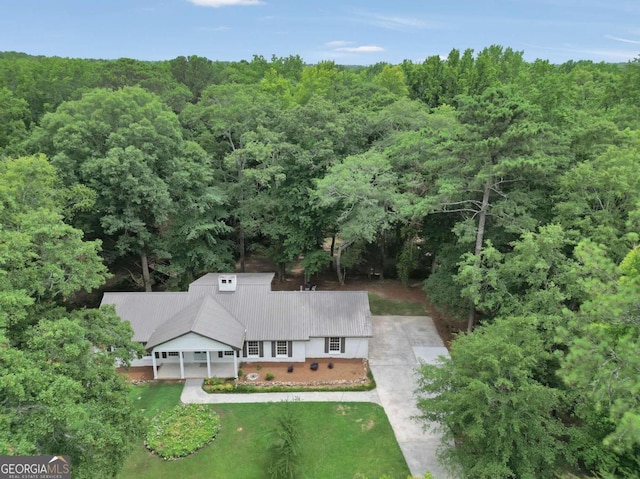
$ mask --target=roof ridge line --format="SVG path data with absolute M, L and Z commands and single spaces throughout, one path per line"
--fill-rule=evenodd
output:
M 214 299 L 210 294 L 206 294 L 201 300 L 201 303 L 195 315 L 195 318 L 190 328 L 190 332 L 196 332 L 194 331 L 196 328 L 196 324 L 200 322 L 202 312 L 208 299 Z

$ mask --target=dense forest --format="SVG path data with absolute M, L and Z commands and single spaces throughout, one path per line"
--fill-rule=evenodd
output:
M 494 45 L 479 52 L 452 50 L 448 57 L 359 67 L 323 62 L 309 66 L 298 56 L 224 63 L 194 56 L 158 62 L 87 60 L 0 53 L 0 398 L 0 453 L 27 454 L 53 450 L 74 457 L 74 477 L 110 477 L 117 471 L 136 432 L 136 413 L 127 402 L 124 381 L 113 372 L 113 358 L 132 358 L 139 352 L 113 311 L 70 308 L 69 298 L 77 291 L 101 286 L 116 263 L 126 261 L 145 290 L 180 288 L 204 272 L 229 270 L 250 251 L 269 257 L 283 279 L 292 263 L 300 261 L 308 276 L 332 268 L 341 283 L 349 272 L 370 268 L 405 282 L 423 280 L 426 297 L 447 317 L 463 318 L 468 329 L 451 345 L 451 358 L 438 367 L 423 367 L 419 406 L 426 420 L 441 422 L 448 440 L 442 455 L 467 478 L 640 477 L 640 60 L 622 64 L 525 62 L 522 52 Z

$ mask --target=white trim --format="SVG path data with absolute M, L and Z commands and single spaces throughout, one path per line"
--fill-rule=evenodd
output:
M 207 377 L 211 377 L 211 366 L 210 355 L 210 351 L 208 350 L 206 350 L 207 371 Z
M 158 379 L 158 371 L 156 358 L 154 353 L 152 351 L 151 357 L 152 355 L 152 362 L 154 379 Z
M 235 379 L 238 379 L 238 359 L 236 354 L 234 354 L 234 375 Z
M 283 341 L 277 340 L 275 346 L 276 357 L 279 358 L 283 358 L 288 357 L 289 349 L 288 345 L 288 341 Z M 284 347 L 285 351 L 284 353 L 279 353 L 278 349 L 281 343 L 284 343 Z
M 250 340 L 252 341 L 247 341 L 247 345 L 246 349 L 247 353 L 247 358 L 259 358 L 260 344 L 260 342 L 256 340 Z M 249 347 L 249 343 L 255 343 L 256 347 L 256 353 L 255 354 L 251 354 L 249 350 L 250 346 Z
M 229 345 L 194 333 L 190 333 L 167 341 L 154 347 L 153 350 L 161 352 L 166 351 L 204 351 L 208 349 L 211 350 L 229 350 L 233 348 Z

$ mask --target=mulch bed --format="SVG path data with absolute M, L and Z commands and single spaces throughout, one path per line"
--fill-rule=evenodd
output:
M 333 384 L 342 385 L 368 384 L 369 380 L 367 375 L 368 367 L 367 361 L 362 359 L 320 358 L 306 359 L 306 362 L 244 362 L 240 365 L 245 379 L 250 373 L 258 374 L 258 378 L 252 381 L 246 379 L 241 383 L 249 385 L 259 385 L 283 383 L 295 383 L 299 385 L 329 385 Z M 267 381 L 266 376 L 269 372 L 274 376 L 271 381 Z M 311 370 L 312 363 L 317 363 L 317 370 Z M 289 372 L 289 366 L 293 366 L 293 370 Z
M 259 385 L 263 383 L 272 384 L 290 382 L 302 385 L 306 384 L 311 385 L 335 383 L 337 385 L 368 384 L 369 380 L 367 375 L 368 367 L 367 361 L 362 359 L 322 358 L 309 359 L 305 362 L 273 362 L 257 361 L 240 363 L 240 368 L 244 377 L 252 373 L 258 374 L 258 378 L 253 381 L 247 380 L 241 381 L 248 385 Z M 127 370 L 119 367 L 117 371 L 127 376 L 130 381 L 136 382 L 153 380 L 153 367 L 132 367 Z M 267 373 L 271 373 L 275 377 L 270 381 L 265 380 Z M 316 370 L 312 370 L 310 365 L 315 362 L 318 366 Z M 288 372 L 289 366 L 293 366 L 293 370 Z M 331 362 L 332 367 L 328 367 Z
M 145 367 L 130 367 L 129 369 L 121 368 L 121 367 L 116 369 L 117 372 L 126 375 L 130 381 L 148 381 L 153 380 L 153 367 L 149 366 Z

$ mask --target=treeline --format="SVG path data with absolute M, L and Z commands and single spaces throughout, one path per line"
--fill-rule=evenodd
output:
M 100 246 L 107 265 L 120 257 L 139 258 L 140 276 L 148 291 L 155 282 L 178 288 L 206 271 L 227 270 L 248 251 L 260 251 L 278 265 L 280 277 L 300 257 L 307 275 L 324 270 L 333 261 L 340 282 L 347 271 L 364 264 L 387 276 L 424 278 L 428 299 L 446 314 L 465 318 L 471 333 L 454 342 L 451 360 L 442 369 L 425 368 L 423 389 L 440 395 L 420 402 L 425 418 L 443 422 L 455 448 L 447 450 L 448 459 L 461 467 L 464 477 L 549 477 L 558 471 L 594 473 L 606 477 L 638 477 L 640 451 L 639 356 L 640 331 L 638 245 L 640 226 L 640 61 L 620 64 L 525 62 L 521 52 L 493 45 L 480 52 L 453 50 L 446 59 L 435 55 L 420 63 L 345 68 L 328 61 L 308 66 L 298 57 L 253 58 L 251 62 L 217 62 L 194 56 L 160 62 L 79 60 L 0 54 L 0 150 L 7 169 L 27 184 L 39 175 L 44 154 L 56 172 L 48 185 L 58 192 L 58 219 Z M 10 263 L 6 254 L 2 269 L 27 268 Z M 21 223 L 15 220 L 1 231 L 5 235 Z

